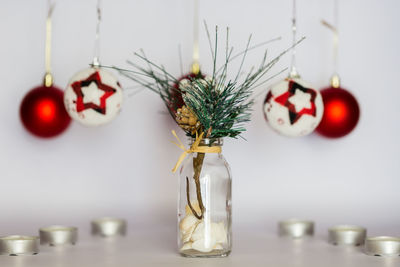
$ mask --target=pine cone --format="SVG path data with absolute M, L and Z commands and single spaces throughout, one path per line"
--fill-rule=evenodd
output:
M 190 132 L 193 136 L 199 128 L 200 127 L 200 123 L 197 118 L 191 111 L 188 107 L 184 105 L 182 108 L 178 108 L 177 112 L 176 113 L 176 121 L 180 127 L 186 131 L 190 131 Z

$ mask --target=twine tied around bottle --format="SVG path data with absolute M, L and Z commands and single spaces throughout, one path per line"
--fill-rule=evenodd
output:
M 174 174 L 188 154 L 195 153 L 221 153 L 222 150 L 220 146 L 206 146 L 200 145 L 201 139 L 202 141 L 204 133 L 203 131 L 199 136 L 197 132 L 196 133 L 196 138 L 194 142 L 189 149 L 186 149 L 174 130 L 172 130 L 172 134 L 174 135 L 178 142 L 179 143 L 173 142 L 171 143 L 173 143 L 182 150 L 183 150 L 183 152 L 178 159 L 177 163 L 176 164 L 172 170 Z

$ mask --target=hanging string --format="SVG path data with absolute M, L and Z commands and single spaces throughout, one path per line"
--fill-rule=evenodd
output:
M 338 25 L 338 0 L 334 0 L 334 29 L 335 27 L 334 34 L 334 58 L 333 62 L 334 66 L 334 74 L 337 75 L 337 71 L 338 53 L 338 44 L 339 40 Z
M 181 74 L 182 77 L 184 75 L 183 70 L 183 66 L 182 55 L 182 51 L 180 43 L 178 46 L 179 65 Z
M 100 39 L 99 41 L 100 35 L 100 26 L 102 18 L 101 7 L 101 0 L 98 0 L 96 9 L 97 11 L 97 22 L 96 29 L 95 42 L 94 51 L 93 66 L 98 67 L 100 64 L 99 60 L 100 48 Z
M 331 83 L 332 87 L 336 88 L 340 87 L 340 79 L 338 75 L 337 69 L 338 63 L 338 47 L 339 43 L 338 24 L 338 0 L 334 0 L 334 25 L 330 24 L 324 20 L 321 21 L 322 24 L 332 31 L 334 35 L 333 38 L 333 73 L 334 73 L 331 79 Z
M 296 47 L 295 49 L 296 39 L 297 26 L 296 15 L 296 0 L 293 0 L 293 7 L 292 26 L 292 46 L 293 44 L 292 53 L 291 66 L 289 76 L 291 78 L 298 78 L 299 76 L 299 75 L 296 68 Z
M 199 58 L 199 2 L 198 0 L 194 0 L 194 7 L 193 26 L 193 62 L 191 68 L 191 72 L 197 75 L 200 71 Z
M 48 3 L 48 12 L 46 22 L 46 29 L 45 50 L 45 69 L 46 73 L 44 79 L 44 85 L 47 87 L 51 87 L 53 83 L 53 77 L 51 73 L 51 43 L 52 23 L 52 14 L 54 9 L 55 3 L 53 3 L 49 0 Z

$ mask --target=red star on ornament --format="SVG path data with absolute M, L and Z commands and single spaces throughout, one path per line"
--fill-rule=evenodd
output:
M 275 98 L 274 101 L 288 108 L 289 113 L 289 117 L 291 125 L 292 125 L 298 121 L 301 117 L 301 116 L 306 114 L 309 115 L 316 117 L 316 110 L 315 99 L 317 95 L 317 94 L 314 89 L 306 88 L 304 87 L 292 80 L 289 80 L 289 87 L 288 91 L 281 95 Z M 305 93 L 310 94 L 311 96 L 310 102 L 311 106 L 310 108 L 303 108 L 298 112 L 297 112 L 294 104 L 289 101 L 289 98 L 295 95 L 297 89 Z
M 106 102 L 107 98 L 116 93 L 116 89 L 112 87 L 102 83 L 100 74 L 97 70 L 96 72 L 92 74 L 87 78 L 85 80 L 77 81 L 71 84 L 73 90 L 77 96 L 76 104 L 76 108 L 77 112 L 80 112 L 87 109 L 92 109 L 104 115 L 106 114 Z M 82 91 L 82 87 L 88 87 L 92 82 L 96 84 L 99 90 L 105 91 L 104 93 L 100 98 L 100 106 L 92 102 L 83 103 L 84 95 Z

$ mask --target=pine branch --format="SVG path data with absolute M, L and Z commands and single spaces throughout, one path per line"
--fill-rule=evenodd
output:
M 264 44 L 278 39 L 274 39 L 257 45 L 251 46 L 251 34 L 248 40 L 245 50 L 233 56 L 233 47 L 229 47 L 229 28 L 227 31 L 224 63 L 219 68 L 217 65 L 218 49 L 218 29 L 216 26 L 214 45 L 212 45 L 211 35 L 206 24 L 205 27 L 209 43 L 213 65 L 212 76 L 204 78 L 201 73 L 194 77 L 188 77 L 189 85 L 184 88 L 177 88 L 179 81 L 162 66 L 155 63 L 148 59 L 142 49 L 140 53 L 134 53 L 135 57 L 147 65 L 147 68 L 142 67 L 138 64 L 131 61 L 127 63 L 135 69 L 129 70 L 113 67 L 123 75 L 141 85 L 159 94 L 159 95 L 166 105 L 172 117 L 175 118 L 178 106 L 176 94 L 181 94 L 185 104 L 200 123 L 199 130 L 204 132 L 207 137 L 213 139 L 224 137 L 238 138 L 246 130 L 245 123 L 249 122 L 251 118 L 252 107 L 254 103 L 252 96 L 255 88 L 259 87 L 267 82 L 272 78 L 281 73 L 280 72 L 265 79 L 262 79 L 280 59 L 284 55 L 297 44 L 304 40 L 304 37 L 287 49 L 271 60 L 267 61 L 267 50 L 265 50 L 263 57 L 258 67 L 252 67 L 244 78 L 239 78 L 243 66 L 248 52 Z M 234 80 L 227 80 L 228 67 L 230 62 L 239 57 L 242 56 L 239 69 Z M 194 137 L 193 131 L 185 129 L 187 135 Z

